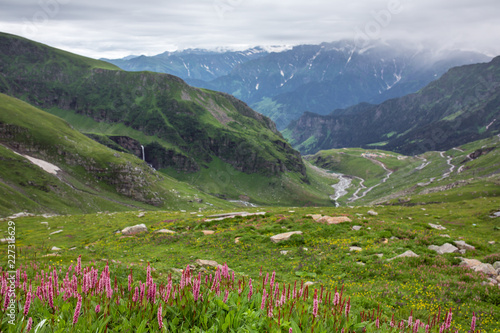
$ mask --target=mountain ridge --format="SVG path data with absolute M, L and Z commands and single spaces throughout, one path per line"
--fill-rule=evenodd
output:
M 500 125 L 496 119 L 500 119 L 500 57 L 495 57 L 491 62 L 452 68 L 439 79 L 431 83 L 416 93 L 389 100 L 377 105 L 365 103 L 341 110 L 334 110 L 330 115 L 324 116 L 308 112 L 288 127 L 284 134 L 301 153 L 313 153 L 319 150 L 346 147 L 376 147 L 407 154 L 416 154 L 432 150 L 443 150 L 492 135 L 500 131 Z

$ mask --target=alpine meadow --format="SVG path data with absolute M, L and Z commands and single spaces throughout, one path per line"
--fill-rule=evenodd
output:
M 0 332 L 34 333 L 71 332 L 152 332 L 500 333 L 500 50 L 496 49 L 498 6 L 486 0 L 474 4 L 397 1 L 339 3 L 289 1 L 286 8 L 280 3 L 219 0 L 186 4 L 121 1 L 77 3 L 58 0 L 30 4 L 7 0 L 0 26 L 0 74 Z M 417 40 L 426 33 L 428 42 Z

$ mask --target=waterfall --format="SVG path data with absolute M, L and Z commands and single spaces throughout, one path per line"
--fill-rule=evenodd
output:
M 142 153 L 142 158 L 144 162 L 145 160 L 145 156 L 144 147 L 145 146 L 141 145 Z

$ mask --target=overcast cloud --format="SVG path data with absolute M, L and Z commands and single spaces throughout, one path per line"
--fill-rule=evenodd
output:
M 118 58 L 133 54 L 153 55 L 178 49 L 227 47 L 233 49 L 242 49 L 254 46 L 312 44 L 348 38 L 367 39 L 387 39 L 400 38 L 416 42 L 431 41 L 440 47 L 474 50 L 493 56 L 500 55 L 500 3 L 495 0 L 285 0 L 118 0 L 2 0 L 0 15 L 0 31 L 19 35 L 66 50 L 95 58 Z

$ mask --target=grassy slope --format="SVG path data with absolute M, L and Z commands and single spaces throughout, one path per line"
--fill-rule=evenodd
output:
M 255 281 L 260 281 L 258 274 L 260 267 L 265 272 L 276 270 L 278 282 L 291 281 L 297 277 L 323 285 L 331 290 L 344 285 L 344 294 L 352 297 L 353 312 L 376 309 L 379 304 L 387 317 L 395 311 L 397 319 L 408 318 L 412 310 L 414 319 L 426 320 L 441 309 L 453 308 L 453 324 L 463 332 L 467 330 L 473 310 L 478 316 L 478 328 L 487 332 L 500 332 L 500 301 L 497 287 L 482 286 L 485 277 L 457 266 L 456 254 L 438 255 L 426 247 L 432 244 L 439 245 L 461 239 L 476 247 L 476 251 L 468 251 L 465 257 L 478 259 L 484 262 L 495 253 L 500 257 L 500 242 L 491 245 L 487 242 L 499 238 L 500 219 L 492 219 L 488 216 L 500 206 L 500 197 L 490 192 L 481 198 L 407 207 L 397 206 L 377 207 L 378 217 L 369 216 L 365 207 L 346 208 L 264 208 L 269 213 L 264 217 L 237 218 L 222 221 L 204 222 L 205 216 L 221 211 L 191 212 L 149 212 L 140 219 L 135 212 L 47 218 L 37 217 L 16 219 L 17 245 L 21 250 L 19 262 L 24 263 L 34 259 L 65 267 L 81 253 L 84 261 L 113 260 L 112 269 L 121 272 L 125 284 L 129 265 L 144 267 L 150 261 L 155 269 L 154 278 L 160 282 L 166 282 L 168 273 L 173 273 L 176 280 L 180 277 L 171 268 L 182 268 L 198 259 L 210 259 L 226 263 L 239 274 L 248 275 Z M 311 213 L 319 213 L 333 216 L 346 215 L 353 219 L 352 223 L 330 226 L 316 223 L 305 215 Z M 118 229 L 145 222 L 150 232 L 127 238 L 114 234 Z M 287 242 L 275 244 L 268 239 L 272 234 L 301 229 L 305 235 Z M 422 257 L 389 262 L 385 260 L 411 249 Z M 60 257 L 40 257 L 49 253 L 53 245 L 62 248 Z M 162 227 L 178 232 L 173 235 L 162 235 L 153 233 Z M 427 223 L 440 223 L 448 229 L 444 232 L 431 229 Z M 362 247 L 362 252 L 349 252 L 350 245 Z M 200 230 L 215 230 L 215 235 L 204 236 Z M 351 225 L 362 225 L 361 231 L 351 231 Z M 48 237 L 48 233 L 61 228 L 62 233 Z M 47 220 L 51 229 L 39 223 Z M 450 235 L 451 239 L 440 237 L 444 233 Z M 452 190 L 445 198 L 453 197 Z M 235 243 L 235 237 L 240 237 L 239 243 Z M 279 254 L 283 250 L 288 251 L 286 255 Z M 255 212 L 263 209 L 248 209 Z M 80 232 L 83 225 L 86 233 Z M 384 254 L 379 259 L 375 254 Z M 393 236 L 398 238 L 384 241 Z
M 3 161 L 0 168 L 2 199 L 0 203 L 0 211 L 4 214 L 25 210 L 32 212 L 73 213 L 105 210 L 156 209 L 154 207 L 119 194 L 112 185 L 99 180 L 99 175 L 93 174 L 84 169 L 83 165 L 87 163 L 93 167 L 105 169 L 112 165 L 130 166 L 143 170 L 145 179 L 150 181 L 152 190 L 158 192 L 164 198 L 162 208 L 176 209 L 181 208 L 206 207 L 206 204 L 189 203 L 195 196 L 216 204 L 220 207 L 230 207 L 231 205 L 204 194 L 183 183 L 169 177 L 157 175 L 139 159 L 129 154 L 119 153 L 97 143 L 71 128 L 68 124 L 59 118 L 42 111 L 16 99 L 0 94 L 0 123 L 12 125 L 20 130 L 14 138 L 4 138 L 0 140 L 4 144 L 14 147 L 22 146 L 21 150 L 31 150 L 28 155 L 52 162 L 63 170 L 57 177 L 47 173 L 5 147 L 0 145 L 0 155 Z

